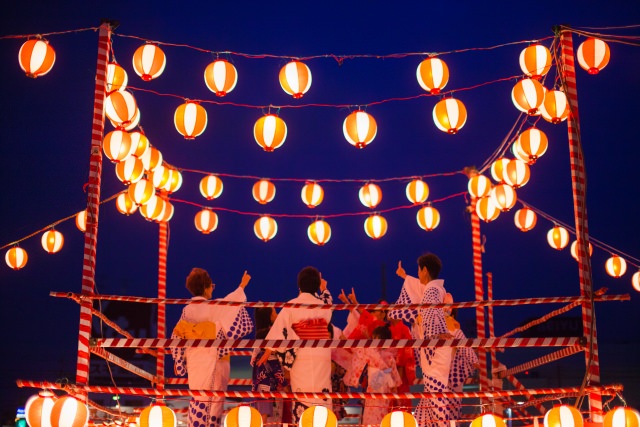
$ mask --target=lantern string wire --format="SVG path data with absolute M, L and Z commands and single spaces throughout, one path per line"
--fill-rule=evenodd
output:
M 51 36 L 62 35 L 72 33 L 76 33 L 88 31 L 97 31 L 101 28 L 97 27 L 89 27 L 85 28 L 70 30 L 65 30 L 56 32 L 40 33 L 34 34 L 14 35 L 10 35 L 0 36 L 0 40 L 9 39 L 25 39 L 38 38 L 47 36 Z

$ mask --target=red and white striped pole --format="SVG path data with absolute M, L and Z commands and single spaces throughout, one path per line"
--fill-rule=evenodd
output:
M 158 298 L 162 300 L 166 298 L 166 277 L 167 253 L 168 221 L 161 221 L 159 224 L 159 247 L 158 270 Z M 166 303 L 158 303 L 157 334 L 158 338 L 166 338 Z M 158 347 L 156 358 L 156 375 L 161 378 L 164 378 L 165 368 L 165 349 Z M 164 384 L 160 383 L 156 386 L 160 389 L 164 389 Z

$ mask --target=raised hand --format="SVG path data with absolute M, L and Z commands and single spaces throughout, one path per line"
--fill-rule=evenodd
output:
M 343 289 L 341 289 L 341 293 L 338 295 L 338 299 L 342 302 L 346 304 L 350 303 Z
M 401 261 L 398 262 L 398 266 L 396 272 L 396 273 L 400 278 L 405 279 L 407 275 L 406 272 L 402 266 Z
M 349 301 L 353 304 L 358 304 L 358 302 L 356 298 L 355 292 L 353 286 L 351 292 L 348 296 Z
M 247 272 L 246 270 L 245 270 L 241 280 L 241 282 L 239 286 L 242 288 L 245 288 L 248 284 L 251 279 L 251 277 Z

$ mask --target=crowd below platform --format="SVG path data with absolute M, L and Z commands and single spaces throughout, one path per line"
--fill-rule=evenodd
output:
M 460 392 L 477 367 L 478 359 L 472 348 L 433 347 L 415 348 L 256 348 L 251 355 L 252 391 L 284 391 L 317 393 L 346 392 L 353 388 L 379 393 L 391 392 L 400 394 L 398 399 L 364 399 L 361 425 L 379 424 L 386 414 L 395 410 L 413 412 L 420 426 L 447 427 L 461 416 L 461 400 L 454 398 L 421 399 L 415 410 L 410 399 L 403 398 L 413 384 L 418 383 L 417 372 L 421 372 L 425 392 Z M 302 307 L 284 307 L 278 312 L 273 307 L 255 308 L 254 320 L 243 306 L 234 305 L 187 304 L 172 334 L 172 338 L 239 339 L 245 337 L 255 329 L 255 339 L 276 340 L 341 339 L 431 339 L 466 338 L 455 318 L 455 311 L 448 308 L 383 309 L 388 302 L 381 300 L 376 310 L 352 309 L 343 328 L 332 323 L 332 309 L 325 306 L 334 303 L 326 281 L 315 267 L 305 267 L 298 273 L 297 282 L 299 296 L 287 302 L 302 304 Z M 191 390 L 227 390 L 230 377 L 230 349 L 204 346 L 172 349 L 175 375 L 186 376 Z M 440 258 L 428 252 L 418 258 L 418 278 L 408 275 L 399 261 L 396 274 L 405 281 L 395 304 L 451 304 L 454 298 L 444 289 L 444 281 L 438 278 L 442 267 Z M 339 420 L 345 416 L 346 399 L 318 398 L 294 398 L 291 402 L 278 402 L 274 399 L 255 399 L 252 404 L 260 413 L 265 423 L 278 417 L 277 422 L 298 424 L 302 413 L 311 406 L 323 406 L 333 410 Z M 188 414 L 188 427 L 219 427 L 222 423 L 224 398 L 203 396 L 190 399 Z M 192 302 L 210 300 L 215 286 L 206 270 L 194 268 L 186 279 L 186 287 L 193 296 Z M 245 270 L 238 288 L 221 300 L 246 303 L 245 289 L 251 278 Z M 337 299 L 346 304 L 359 304 L 354 290 L 347 294 L 342 289 Z

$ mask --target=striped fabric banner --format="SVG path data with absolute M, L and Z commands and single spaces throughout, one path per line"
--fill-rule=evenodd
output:
M 168 247 L 167 243 L 168 231 L 168 222 L 162 220 L 159 224 L 159 246 L 158 269 L 158 299 L 162 300 L 166 299 L 166 279 L 167 255 Z M 160 302 L 158 305 L 157 334 L 158 338 L 166 338 L 166 304 Z M 165 350 L 162 348 L 158 348 L 156 358 L 156 375 L 159 377 L 164 377 L 165 367 Z M 158 384 L 158 388 L 163 388 L 163 384 Z

